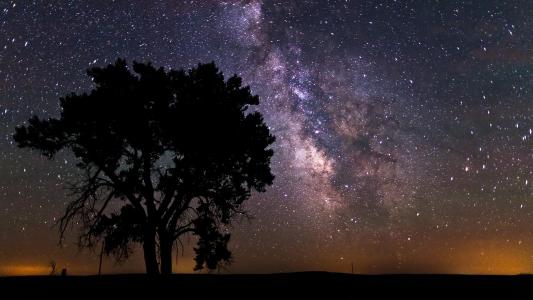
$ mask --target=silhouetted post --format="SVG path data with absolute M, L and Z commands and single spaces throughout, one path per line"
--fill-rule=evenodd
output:
M 101 251 L 99 257 L 99 264 L 98 275 L 101 275 L 102 263 L 104 248 L 104 243 L 106 242 L 102 242 Z
M 63 277 L 67 276 L 67 269 L 65 268 L 63 268 L 61 272 L 61 276 Z

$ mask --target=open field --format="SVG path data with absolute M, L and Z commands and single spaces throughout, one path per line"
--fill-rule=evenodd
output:
M 2 295 L 10 295 L 6 299 L 44 298 L 49 299 L 108 299 L 115 296 L 119 299 L 135 299 L 154 299 L 158 297 L 164 299 L 266 299 L 288 298 L 291 294 L 293 299 L 311 298 L 336 299 L 367 299 L 385 295 L 430 299 L 471 295 L 476 299 L 497 297 L 506 299 L 519 298 L 531 298 L 533 287 L 533 276 L 528 275 L 510 276 L 435 275 L 357 275 L 321 272 L 309 272 L 305 273 L 221 275 L 203 275 L 199 274 L 183 275 L 175 275 L 164 277 L 148 277 L 144 275 L 69 276 L 65 277 L 56 276 L 0 277 L 0 288 Z

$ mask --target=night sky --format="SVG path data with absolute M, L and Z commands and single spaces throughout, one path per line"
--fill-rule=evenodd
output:
M 277 138 L 272 166 L 276 179 L 265 194 L 255 195 L 245 205 L 254 218 L 234 223 L 231 246 L 235 261 L 225 272 L 279 272 L 313 270 L 350 272 L 353 261 L 356 273 L 398 272 L 515 274 L 533 272 L 533 4 L 532 0 L 426 1 L 312 0 L 292 1 L 245 0 L 225 1 L 101 1 L 0 1 L 0 274 L 28 274 L 47 273 L 50 259 L 73 274 L 97 273 L 97 254 L 87 250 L 80 252 L 75 243 L 76 228 L 63 248 L 58 247 L 58 231 L 52 224 L 60 217 L 69 199 L 64 183 L 78 177 L 74 158 L 66 152 L 50 161 L 29 150 L 16 148 L 12 136 L 15 127 L 23 124 L 33 113 L 43 118 L 58 116 L 60 95 L 91 90 L 91 83 L 85 69 L 114 62 L 118 57 L 176 69 L 189 68 L 198 63 L 215 61 L 227 77 L 236 73 L 261 97 L 259 108 Z M 110 257 L 104 261 L 104 272 L 144 272 L 141 253 L 119 266 Z M 177 272 L 192 272 L 191 250 L 178 257 Z

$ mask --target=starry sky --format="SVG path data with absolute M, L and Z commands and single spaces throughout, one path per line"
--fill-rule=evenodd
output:
M 266 193 L 253 196 L 245 205 L 254 218 L 235 221 L 231 245 L 235 260 L 225 272 L 279 272 L 317 270 L 351 273 L 351 263 L 357 273 L 455 273 L 512 274 L 533 272 L 533 4 L 530 0 L 414 1 L 338 0 L 275 0 L 106 1 L 20 1 L 0 0 L 0 274 L 46 274 L 51 260 L 75 274 L 97 273 L 97 253 L 78 250 L 74 240 L 76 229 L 63 247 L 58 247 L 58 232 L 54 224 L 70 199 L 64 183 L 76 178 L 75 159 L 66 152 L 50 161 L 29 150 L 16 148 L 12 136 L 14 129 L 35 113 L 42 118 L 58 116 L 60 95 L 91 90 L 91 83 L 85 69 L 114 62 L 119 57 L 176 69 L 189 68 L 198 63 L 214 61 L 227 76 L 237 73 L 262 99 L 259 108 L 277 139 L 272 165 L 276 180 Z M 122 265 L 106 258 L 103 269 L 106 273 L 143 272 L 141 253 Z M 177 255 L 177 272 L 192 272 L 193 264 L 191 250 Z

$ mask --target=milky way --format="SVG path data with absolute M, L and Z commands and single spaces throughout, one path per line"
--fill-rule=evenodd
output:
M 78 253 L 73 239 L 63 248 L 57 247 L 57 229 L 53 227 L 69 198 L 62 186 L 77 175 L 74 158 L 65 153 L 52 162 L 13 145 L 12 132 L 33 114 L 43 117 L 58 116 L 58 98 L 66 93 L 86 91 L 92 86 L 84 71 L 89 67 L 106 65 L 119 57 L 171 68 L 188 68 L 199 62 L 215 61 L 225 75 L 239 74 L 261 100 L 260 110 L 277 138 L 272 166 L 277 179 L 266 194 L 255 195 L 246 203 L 253 219 L 236 221 L 231 246 L 236 260 L 225 272 L 267 272 L 317 270 L 349 272 L 353 261 L 357 272 L 521 273 L 533 271 L 533 154 L 532 149 L 533 123 L 533 3 L 527 1 L 359 1 L 349 0 L 335 1 L 206 1 L 56 1 L 52 3 L 20 1 L 0 1 L 0 135 L 0 241 L 0 274 L 44 273 L 51 259 L 79 274 L 96 272 L 96 255 L 88 251 Z M 140 255 L 124 265 L 115 265 L 110 258 L 105 264 L 108 272 L 143 271 Z M 178 257 L 178 272 L 193 270 L 189 251 Z

